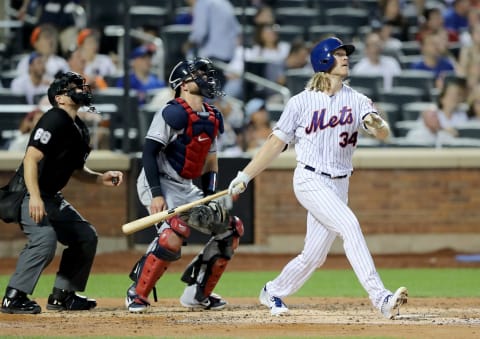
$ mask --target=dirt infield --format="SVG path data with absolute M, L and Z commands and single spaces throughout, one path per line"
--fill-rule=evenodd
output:
M 272 318 L 266 308 L 258 304 L 257 298 L 229 298 L 229 304 L 223 311 L 193 311 L 181 307 L 176 299 L 163 299 L 153 305 L 151 312 L 144 314 L 129 314 L 124 307 L 122 299 L 100 299 L 98 308 L 89 312 L 56 312 L 46 311 L 38 315 L 8 315 L 0 313 L 0 336 L 79 336 L 115 336 L 176 337 L 180 338 L 193 337 L 251 338 L 268 337 L 315 337 L 386 336 L 394 338 L 480 338 L 480 298 L 454 299 L 423 298 L 419 299 L 411 298 L 402 311 L 401 317 L 393 321 L 383 319 L 371 306 L 366 298 L 322 298 L 288 297 L 289 315 Z M 374 257 L 378 267 L 480 267 L 479 263 L 459 263 L 455 261 L 454 254 L 447 251 L 423 256 L 388 256 Z M 274 255 L 262 256 L 238 253 L 228 269 L 237 271 L 261 269 L 278 270 L 293 256 L 289 255 Z M 118 272 L 127 273 L 141 253 L 124 252 L 97 256 L 93 272 Z M 333 256 L 328 259 L 324 268 L 350 268 L 344 256 Z M 0 274 L 11 274 L 16 259 L 1 259 Z M 192 256 L 184 256 L 179 263 L 173 266 L 171 271 L 182 270 Z M 53 273 L 58 265 L 55 261 L 46 271 Z M 45 305 L 46 300 L 38 298 L 39 305 Z

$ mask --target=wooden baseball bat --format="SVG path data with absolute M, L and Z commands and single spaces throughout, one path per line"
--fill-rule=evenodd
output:
M 180 213 L 188 210 L 196 206 L 207 202 L 223 196 L 229 193 L 227 189 L 211 195 L 210 195 L 198 200 L 167 210 L 160 212 L 141 218 L 135 220 L 131 222 L 127 223 L 122 226 L 122 230 L 124 234 L 128 235 L 139 231 L 155 224 L 159 222 L 174 216 Z

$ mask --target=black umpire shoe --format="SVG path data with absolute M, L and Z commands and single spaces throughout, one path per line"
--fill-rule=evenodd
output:
M 36 314 L 41 313 L 41 308 L 36 302 L 29 299 L 25 293 L 14 288 L 7 287 L 6 293 L 2 301 L 1 311 L 4 313 L 17 314 Z
M 78 295 L 73 291 L 67 291 L 56 288 L 54 288 L 53 293 L 49 296 L 46 308 L 49 310 L 62 311 L 76 311 L 89 310 L 95 308 L 97 304 L 96 300 L 87 298 L 83 296 Z

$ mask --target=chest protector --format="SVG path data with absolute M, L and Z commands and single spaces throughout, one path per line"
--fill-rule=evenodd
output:
M 220 121 L 212 107 L 205 103 L 207 112 L 196 112 L 180 97 L 174 100 L 182 106 L 187 113 L 188 119 L 183 134 L 179 134 L 177 138 L 167 146 L 165 153 L 169 162 L 179 175 L 184 178 L 190 179 L 194 179 L 201 176 L 204 164 L 210 148 L 218 133 L 219 125 Z

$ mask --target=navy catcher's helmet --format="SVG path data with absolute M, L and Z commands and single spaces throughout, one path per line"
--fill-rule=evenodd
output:
M 323 40 L 316 45 L 312 50 L 310 56 L 311 63 L 313 68 L 315 72 L 328 72 L 334 65 L 335 59 L 333 55 L 334 51 L 340 48 L 344 48 L 348 56 L 353 53 L 355 49 L 354 45 L 345 44 L 339 39 L 335 37 L 330 37 L 324 40 Z
M 93 98 L 90 86 L 85 84 L 85 78 L 79 74 L 74 72 L 57 73 L 53 82 L 51 83 L 47 93 L 49 101 L 52 106 L 56 106 L 55 96 L 58 95 L 65 94 L 71 98 L 73 102 L 79 105 L 86 106 L 90 106 Z M 83 91 L 81 92 L 77 92 L 76 89 L 79 88 Z
M 200 90 L 201 95 L 207 98 L 213 98 L 224 94 L 219 89 L 219 82 L 216 76 L 216 72 L 211 61 L 207 58 L 196 58 L 192 60 L 183 60 L 176 65 L 170 73 L 169 80 L 170 87 L 175 91 L 175 97 L 179 97 L 179 86 L 187 80 L 192 80 L 196 83 Z

